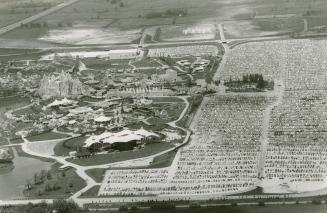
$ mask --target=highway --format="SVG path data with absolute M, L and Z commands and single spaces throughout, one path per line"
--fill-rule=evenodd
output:
M 31 22 L 35 21 L 45 16 L 50 15 L 50 14 L 58 11 L 79 1 L 81 0 L 70 0 L 63 3 L 57 5 L 42 12 L 27 18 L 12 24 L 7 26 L 0 29 L 0 35 L 4 34 L 15 29 L 20 27 L 22 25 L 27 24 Z

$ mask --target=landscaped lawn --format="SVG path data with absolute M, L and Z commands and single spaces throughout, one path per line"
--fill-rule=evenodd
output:
M 69 152 L 74 151 L 76 151 L 78 148 L 83 146 L 85 141 L 87 137 L 83 136 L 79 136 L 81 137 L 77 137 L 66 140 L 61 142 L 56 145 L 54 149 L 55 155 L 60 156 L 65 156 L 69 155 Z
M 83 195 L 79 196 L 82 198 L 93 198 L 98 196 L 98 192 L 100 188 L 100 186 L 95 186 L 93 187 L 87 191 L 81 194 Z
M 146 59 L 141 59 L 143 60 L 133 62 L 133 65 L 137 67 L 161 67 L 161 65 L 159 63 L 155 61 L 150 58 L 144 58 Z
M 96 182 L 101 183 L 103 179 L 103 177 L 105 173 L 106 169 L 101 168 L 98 168 L 94 169 L 86 170 L 87 175 L 88 175 L 96 181 Z
M 154 144 L 149 144 L 145 146 L 145 148 L 135 151 L 127 151 L 119 152 L 104 154 L 99 154 L 88 158 L 76 159 L 69 159 L 67 160 L 71 162 L 79 165 L 86 166 L 98 165 L 111 163 L 134 159 L 139 158 L 146 157 L 174 147 L 172 144 L 166 143 L 152 143 Z
M 154 101 L 152 102 L 156 102 L 154 103 L 159 102 L 183 102 L 183 99 L 175 97 L 150 97 L 148 98 Z
M 154 125 L 157 123 L 168 123 L 177 120 L 185 108 L 185 106 L 184 102 L 176 102 L 172 103 L 160 104 L 156 103 L 152 104 L 153 107 L 160 112 L 163 110 L 165 110 L 167 114 L 167 116 L 161 116 L 159 119 L 159 116 L 153 117 L 152 117 L 149 119 L 147 121 Z
M 117 168 L 113 168 L 116 169 L 133 169 L 160 168 L 164 168 L 170 166 L 174 159 L 176 154 L 176 151 L 170 151 L 170 152 L 163 154 L 159 156 L 155 157 L 151 165 L 143 167 L 137 167 Z M 87 175 L 88 175 L 96 181 L 96 182 L 101 183 L 103 179 L 105 173 L 107 169 L 99 168 L 95 168 L 97 169 L 91 169 L 86 171 Z
M 41 133 L 41 134 L 29 137 L 27 139 L 32 142 L 35 141 L 53 140 L 57 139 L 61 139 L 71 137 L 68 135 L 59 133 L 51 132 L 47 132 L 45 133 Z

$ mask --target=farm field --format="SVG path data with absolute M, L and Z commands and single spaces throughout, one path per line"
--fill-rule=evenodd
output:
M 265 36 L 274 34 L 287 33 L 298 31 L 302 29 L 301 21 L 296 18 L 278 19 L 268 17 L 280 14 L 292 14 L 301 15 L 310 9 L 315 11 L 325 4 L 321 1 L 317 1 L 309 6 L 309 4 L 302 0 L 297 2 L 297 7 L 291 7 L 292 1 L 288 1 L 286 8 L 280 7 L 277 2 L 257 1 L 253 5 L 253 1 L 245 0 L 240 0 L 232 3 L 227 0 L 220 1 L 208 0 L 200 2 L 194 0 L 190 1 L 182 0 L 175 1 L 171 0 L 163 2 L 159 0 L 152 1 L 148 0 L 135 1 L 129 0 L 122 0 L 123 4 L 117 3 L 112 5 L 109 1 L 103 0 L 95 0 L 91 2 L 86 0 L 80 0 L 80 1 L 68 7 L 42 18 L 27 26 L 22 27 L 6 34 L 0 37 L 9 39 L 36 40 L 55 45 L 62 44 L 77 44 L 81 45 L 98 44 L 127 43 L 136 43 L 141 36 L 141 32 L 144 27 L 160 26 L 159 39 L 169 41 L 209 39 L 219 38 L 216 32 L 215 25 L 219 23 L 224 23 L 226 27 L 226 33 L 232 38 L 242 36 L 246 37 L 259 36 Z M 162 13 L 175 8 L 181 8 L 187 10 L 187 15 L 175 17 L 176 16 L 147 17 L 152 13 Z M 253 19 L 255 15 L 260 16 L 268 16 L 267 20 Z M 278 2 L 286 3 L 284 0 L 278 0 Z M 233 21 L 240 21 L 240 23 L 233 23 Z
M 224 27 L 225 35 L 227 39 L 241 38 L 250 37 L 267 36 L 271 36 L 283 34 L 290 34 L 294 32 L 301 32 L 304 27 L 303 20 L 300 18 L 292 18 L 284 19 L 272 18 L 267 19 L 248 20 L 240 21 L 229 21 L 224 23 Z
M 205 40 L 214 39 L 216 35 L 216 28 L 214 25 L 210 24 L 196 24 L 192 25 L 185 25 L 169 26 L 165 26 L 160 28 L 160 33 L 159 40 L 168 41 L 173 41 L 194 40 Z
M 4 0 L 0 2 L 0 27 L 3 27 L 11 24 L 23 19 L 41 12 L 44 10 L 54 6 L 65 1 L 66 0 L 32 0 L 34 1 L 26 0 Z
M 164 25 L 172 23 L 173 18 L 168 17 L 150 18 L 143 17 L 152 12 L 163 12 L 169 9 L 183 7 L 186 5 L 184 0 L 164 2 L 158 0 L 154 1 L 144 0 L 136 2 L 129 0 L 124 0 L 123 6 L 109 3 L 105 0 L 95 0 L 91 2 L 86 0 L 81 1 L 48 16 L 42 18 L 34 22 L 34 25 L 23 27 L 8 33 L 2 37 L 13 39 L 38 39 L 51 42 L 75 44 L 119 43 L 130 43 L 139 38 L 141 29 L 145 26 Z M 190 6 L 198 9 L 192 12 L 192 15 L 198 15 L 207 16 L 208 8 L 195 1 Z M 217 5 L 216 1 L 210 0 L 206 0 L 208 4 Z M 216 11 L 211 8 L 211 15 Z M 84 34 L 81 36 L 81 31 Z

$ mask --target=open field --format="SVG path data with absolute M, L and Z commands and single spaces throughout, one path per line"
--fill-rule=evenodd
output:
M 58 43 L 77 44 L 133 43 L 141 37 L 141 31 L 144 27 L 157 26 L 161 26 L 162 30 L 159 36 L 162 40 L 193 40 L 219 38 L 216 32 L 215 25 L 219 23 L 224 23 L 226 32 L 231 38 L 243 36 L 246 37 L 268 35 L 293 32 L 303 30 L 302 20 L 296 17 L 282 18 L 273 18 L 274 15 L 285 14 L 289 14 L 302 15 L 309 11 L 321 12 L 321 6 L 327 5 L 321 0 L 310 4 L 303 0 L 296 1 L 296 7 L 291 7 L 291 1 L 293 5 L 295 0 L 287 1 L 287 8 L 279 6 L 281 3 L 285 4 L 285 0 L 280 0 L 271 2 L 267 1 L 257 1 L 241 0 L 232 3 L 227 0 L 220 1 L 208 0 L 202 1 L 201 3 L 195 0 L 190 1 L 182 0 L 170 0 L 163 2 L 159 0 L 142 0 L 136 2 L 132 0 L 124 0 L 123 5 L 110 3 L 105 0 L 95 0 L 91 2 L 86 0 L 81 1 L 59 11 L 42 18 L 27 26 L 22 27 L 6 34 L 2 38 L 32 40 L 40 39 L 45 41 Z M 180 8 L 188 11 L 185 16 L 157 16 L 149 18 L 147 15 L 153 13 L 165 13 L 168 9 Z M 241 21 L 240 23 L 228 22 L 234 20 Z M 266 18 L 256 18 L 261 16 Z
M 160 34 L 159 39 L 165 41 L 173 41 L 192 40 L 203 40 L 214 39 L 216 35 L 216 29 L 214 25 L 210 24 L 193 24 L 195 25 L 191 25 L 165 26 L 160 28 Z
M 0 27 L 3 27 L 9 25 L 18 21 L 41 12 L 44 10 L 54 6 L 60 3 L 64 2 L 64 0 L 36 0 L 32 1 L 26 0 L 2 0 L 0 3 Z
M 296 18 L 280 19 L 276 18 L 262 19 L 251 20 L 237 21 L 229 21 L 224 23 L 225 36 L 227 39 L 242 38 L 250 37 L 267 36 L 271 36 L 283 34 L 290 34 L 294 32 L 301 32 L 304 28 L 303 19 L 295 17 Z
M 169 9 L 185 7 L 185 0 L 173 1 L 171 0 L 163 2 L 158 0 L 154 1 L 144 0 L 136 2 L 131 0 L 125 0 L 122 7 L 118 4 L 112 4 L 104 0 L 95 0 L 91 2 L 86 0 L 81 1 L 37 21 L 32 26 L 23 27 L 7 34 L 3 36 L 6 38 L 27 39 L 36 39 L 41 38 L 48 41 L 61 43 L 61 42 L 85 44 L 106 43 L 129 43 L 140 37 L 140 31 L 144 26 L 148 26 L 162 24 L 171 24 L 174 17 L 144 18 L 145 15 L 152 12 L 163 12 Z M 209 9 L 196 1 L 193 1 L 192 5 L 188 4 L 190 8 L 190 16 L 197 15 L 208 16 L 208 9 L 213 15 L 216 9 Z M 208 4 L 217 5 L 216 1 L 210 0 L 206 0 Z M 69 32 L 69 37 L 64 36 Z M 83 37 L 80 36 L 82 31 Z M 24 32 L 23 36 L 20 32 Z

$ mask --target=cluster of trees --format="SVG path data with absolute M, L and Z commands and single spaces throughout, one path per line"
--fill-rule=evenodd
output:
M 274 82 L 272 80 L 271 82 L 264 79 L 262 75 L 263 74 L 250 74 L 248 75 L 244 75 L 242 76 L 242 80 L 234 80 L 230 79 L 229 81 L 224 83 L 224 85 L 228 87 L 232 90 L 239 91 L 261 91 L 265 89 L 272 90 L 273 90 L 274 86 Z M 253 88 L 245 87 L 248 85 L 255 86 L 255 88 Z
M 265 81 L 262 75 L 263 74 L 251 74 L 249 75 L 244 75 L 242 79 L 243 83 L 251 83 L 256 84 L 256 88 L 259 89 L 264 89 L 268 82 Z
M 107 1 L 108 4 L 110 2 L 112 4 L 118 4 L 118 2 L 120 7 L 124 7 L 126 5 L 120 0 L 110 0 L 112 1 L 108 0 Z
M 161 210 L 161 209 L 163 210 L 174 209 L 176 208 L 176 204 L 175 203 L 167 202 L 163 202 L 159 203 L 156 203 L 150 204 L 150 208 L 153 209 L 157 209 Z
M 26 28 L 49 28 L 49 24 L 47 22 L 44 22 L 40 23 L 36 23 L 22 24 L 21 27 Z M 60 28 L 65 27 L 71 27 L 74 25 L 70 22 L 64 23 L 60 22 L 58 23 L 53 27 L 57 27 Z
M 12 9 L 8 12 L 11 14 L 26 14 L 35 13 L 46 10 L 47 9 L 49 9 L 45 7 L 43 8 L 24 8 Z
M 185 8 L 177 8 L 173 9 L 167 9 L 166 11 L 162 12 L 152 12 L 146 15 L 146 18 L 154 18 L 167 17 L 171 17 L 184 16 L 188 15 L 188 10 Z
M 60 200 L 55 200 L 52 204 L 48 204 L 45 202 L 38 204 L 34 204 L 30 203 L 26 205 L 22 206 L 13 206 L 1 207 L 0 210 L 1 213 L 47 213 L 51 212 L 64 213 L 78 213 L 83 211 L 83 210 L 79 208 L 77 204 L 72 201 Z
M 51 180 L 52 178 L 51 172 L 47 170 L 41 170 L 40 173 L 34 173 L 33 178 L 33 180 L 27 180 L 26 183 L 25 187 L 27 190 L 31 190 L 33 187 L 33 185 L 38 185 L 42 184 L 47 180 Z
M 219 63 L 217 57 L 210 56 L 210 63 L 206 68 L 205 75 L 205 79 L 208 84 L 214 83 L 213 80 L 213 78 L 217 69 L 219 65 Z
M 62 188 L 62 184 L 57 180 L 53 179 L 53 174 L 48 170 L 41 170 L 41 172 L 39 173 L 35 173 L 32 180 L 27 180 L 25 186 L 25 190 L 29 191 L 33 189 L 35 187 L 42 184 L 46 184 L 43 186 L 45 187 L 41 186 L 43 188 L 37 191 L 36 190 L 36 195 L 40 196 L 45 193 L 59 190 Z M 69 182 L 69 184 L 67 184 L 66 191 L 66 193 L 69 193 L 72 187 L 73 189 L 74 185 L 72 182 Z M 67 177 L 65 171 L 62 172 L 57 174 L 59 175 L 63 178 Z

